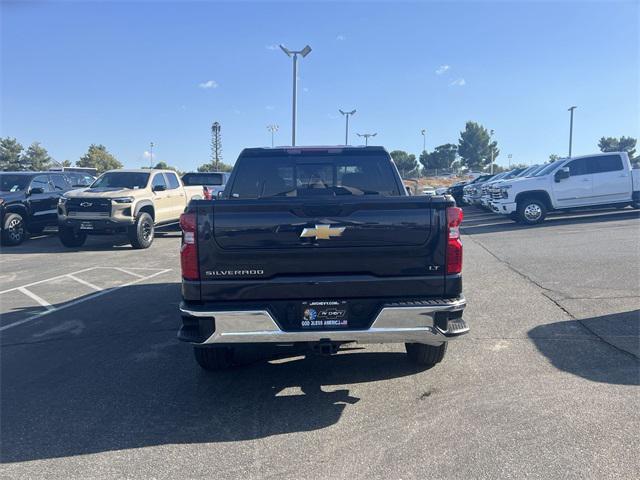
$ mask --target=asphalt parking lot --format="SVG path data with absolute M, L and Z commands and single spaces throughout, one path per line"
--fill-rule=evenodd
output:
M 179 290 L 179 232 L 160 232 L 150 250 L 136 251 L 123 242 L 114 246 L 110 238 L 93 238 L 78 252 L 61 247 L 54 235 L 43 235 L 18 247 L 3 249 L 0 259 L 1 411 L 0 476 L 8 478 L 520 478 L 635 478 L 640 468 L 639 362 L 640 284 L 640 212 L 627 209 L 556 215 L 537 227 L 522 227 L 495 215 L 469 207 L 464 224 L 466 317 L 472 333 L 451 344 L 444 362 L 430 370 L 417 370 L 406 361 L 401 345 L 349 349 L 331 357 L 296 357 L 260 362 L 223 373 L 206 373 L 197 367 L 189 346 L 177 342 Z

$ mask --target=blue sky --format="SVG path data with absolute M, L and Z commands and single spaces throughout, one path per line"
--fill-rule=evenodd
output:
M 91 143 L 102 143 L 129 168 L 146 164 L 145 154 L 151 140 L 156 144 L 154 157 L 188 171 L 209 160 L 210 126 L 215 119 L 222 124 L 224 162 L 233 163 L 242 147 L 270 145 L 266 124 L 280 124 L 275 144 L 290 144 L 291 62 L 276 46 L 279 42 L 296 49 L 309 43 L 314 51 L 300 63 L 298 144 L 342 144 L 345 124 L 337 109 L 358 109 L 351 123 L 352 143 L 358 143 L 354 132 L 379 132 L 374 143 L 419 154 L 422 147 L 421 128 L 427 129 L 427 149 L 456 140 L 467 119 L 477 121 L 494 130 L 501 152 L 497 163 L 506 164 L 510 152 L 514 162 L 542 162 L 552 153 L 566 155 L 568 147 L 568 107 L 575 104 L 574 155 L 595 152 L 599 136 L 639 135 L 639 2 L 388 2 L 311 3 L 131 2 L 11 3 L 2 1 L 2 111 L 0 135 L 16 137 L 23 145 L 39 140 L 57 160 L 77 160 Z

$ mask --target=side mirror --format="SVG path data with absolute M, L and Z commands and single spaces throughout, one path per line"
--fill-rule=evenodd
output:
M 220 190 L 222 191 L 218 191 L 217 196 L 218 198 L 222 198 L 224 191 Z
M 153 186 L 152 190 L 153 192 L 157 192 L 166 191 L 166 186 L 164 185 L 155 185 L 157 186 Z
M 555 182 L 559 183 L 561 180 L 566 179 L 570 177 L 570 173 L 568 167 L 563 167 L 565 168 L 562 168 L 556 172 L 554 178 L 555 178 Z
M 40 187 L 34 187 L 29 189 L 29 195 L 38 194 L 42 194 L 44 193 L 44 189 Z

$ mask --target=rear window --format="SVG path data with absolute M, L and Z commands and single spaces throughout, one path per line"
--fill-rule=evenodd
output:
M 601 173 L 613 171 L 618 171 L 623 170 L 622 158 L 618 155 L 607 155 L 605 156 L 598 156 L 590 158 L 591 173 Z
M 223 185 L 224 181 L 223 174 L 215 173 L 211 173 L 207 174 L 185 174 L 182 178 L 184 184 L 188 186 L 218 186 Z
M 344 156 L 336 157 L 316 155 L 312 156 L 251 157 L 239 159 L 234 182 L 230 194 L 232 198 L 251 198 L 311 196 L 367 195 L 398 196 L 400 193 L 392 167 L 391 161 L 383 156 L 378 157 L 370 156 Z

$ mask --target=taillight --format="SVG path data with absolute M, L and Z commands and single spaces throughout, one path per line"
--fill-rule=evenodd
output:
M 211 200 L 212 198 L 211 192 L 209 191 L 208 187 L 204 186 L 203 187 L 203 198 L 206 200 Z
M 183 213 L 180 217 L 180 226 L 182 230 L 181 263 L 182 277 L 187 280 L 198 280 L 199 276 L 198 257 L 196 239 L 196 213 Z
M 446 209 L 447 222 L 448 226 L 447 245 L 446 260 L 447 274 L 456 274 L 461 272 L 463 259 L 463 249 L 461 241 L 459 228 L 463 218 L 463 212 L 461 208 L 457 207 L 450 207 Z

